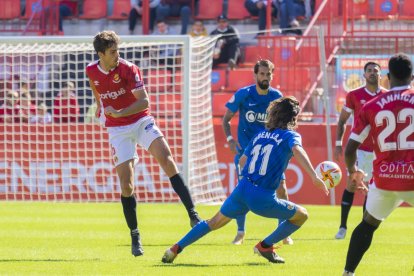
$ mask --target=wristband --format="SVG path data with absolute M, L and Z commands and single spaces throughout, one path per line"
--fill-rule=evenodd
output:
M 228 137 L 227 135 L 227 142 L 232 141 L 230 140 L 234 140 L 233 136 L 229 135 Z
M 335 143 L 335 146 L 342 146 L 342 141 L 341 140 L 337 140 Z

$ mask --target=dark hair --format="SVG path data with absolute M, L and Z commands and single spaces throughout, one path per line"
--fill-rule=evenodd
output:
M 268 118 L 266 124 L 266 129 L 273 130 L 277 128 L 286 129 L 292 130 L 296 128 L 297 124 L 297 117 L 301 110 L 299 105 L 299 101 L 295 97 L 291 96 L 286 96 L 288 97 L 283 97 L 273 101 L 270 103 L 268 109 L 267 108 Z
M 269 68 L 269 69 L 272 73 L 274 69 L 274 64 L 269 60 L 260 60 L 258 61 L 257 61 L 254 67 L 254 73 L 257 74 L 259 70 L 259 67 L 262 66 L 268 68 Z
M 368 67 L 368 66 L 373 65 L 379 67 L 381 70 L 381 66 L 377 63 L 372 61 L 367 62 L 364 66 L 364 72 L 366 72 L 366 71 Z
M 397 80 L 404 81 L 412 77 L 413 71 L 413 66 L 412 62 L 410 58 L 407 54 L 403 53 L 397 53 L 389 59 L 388 67 L 390 75 L 397 79 Z
M 105 53 L 106 49 L 108 49 L 120 43 L 120 39 L 118 35 L 113 31 L 107 30 L 103 30 L 105 31 L 100 32 L 94 37 L 93 44 L 95 50 L 98 54 L 100 52 Z

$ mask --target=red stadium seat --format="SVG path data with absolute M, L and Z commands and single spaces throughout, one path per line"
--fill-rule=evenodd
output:
M 229 19 L 244 19 L 250 17 L 250 13 L 247 10 L 244 5 L 244 1 L 236 0 L 228 0 L 228 15 L 227 15 Z
M 348 16 L 355 18 L 359 18 L 364 16 L 368 17 L 369 15 L 369 2 L 370 1 L 366 0 L 363 2 L 359 2 L 355 3 L 354 1 L 350 1 L 349 4 L 349 11 Z
M 398 14 L 398 0 L 375 0 L 374 10 L 374 14 L 373 17 L 376 18 L 387 18 L 390 16 L 394 16 Z M 411 2 L 413 1 L 407 1 L 407 0 L 403 2 Z
M 214 1 L 214 5 L 211 0 L 199 0 L 198 9 L 198 15 L 195 17 L 198 19 L 216 19 L 221 13 L 222 15 L 223 7 L 223 0 L 218 1 Z
M 149 92 L 159 91 L 164 92 L 170 91 L 170 87 L 172 82 L 172 75 L 170 71 L 166 70 L 152 70 L 145 74 L 144 75 L 144 82 Z
M 223 90 L 226 84 L 226 73 L 225 69 L 216 69 L 212 71 L 211 76 L 211 90 L 214 92 Z
M 401 9 L 400 8 L 401 13 L 400 15 L 404 18 L 410 19 L 414 19 L 414 1 L 409 1 L 407 0 L 403 2 Z
M 150 93 L 150 110 L 157 118 L 162 117 L 181 117 L 182 113 L 181 94 L 163 93 L 158 94 Z
M 235 92 L 242 87 L 250 85 L 254 83 L 254 74 L 252 70 L 247 68 L 245 69 L 240 69 L 232 70 L 228 72 L 228 84 L 225 89 L 226 91 Z
M 97 0 L 84 0 L 83 5 L 83 14 L 78 17 L 81 19 L 99 19 L 103 18 L 107 16 L 107 1 Z
M 323 11 L 320 16 L 323 18 L 325 18 L 329 17 L 329 14 L 332 17 L 338 17 L 340 13 L 339 12 L 339 2 L 337 1 L 328 1 Z M 319 8 L 323 0 L 316 0 L 315 3 L 315 13 Z
M 2 0 L 0 3 L 0 19 L 12 19 L 20 17 L 20 12 L 21 8 L 20 1 L 10 0 Z
M 272 60 L 273 58 L 273 51 L 271 48 L 260 46 L 246 46 L 244 49 L 244 62 L 247 63 L 251 63 L 255 64 L 258 60 L 263 59 L 267 59 Z
M 131 1 L 129 0 L 114 0 L 113 9 L 112 15 L 108 16 L 108 19 L 117 20 L 121 20 L 128 19 L 128 16 L 131 9 Z
M 227 111 L 227 107 L 224 106 L 233 95 L 235 93 L 217 92 L 212 94 L 212 110 L 213 116 L 218 117 L 223 117 L 226 111 Z

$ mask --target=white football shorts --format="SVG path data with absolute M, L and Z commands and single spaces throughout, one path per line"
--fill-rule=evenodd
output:
M 109 136 L 109 142 L 111 147 L 111 151 L 115 167 L 124 162 L 131 159 L 134 159 L 134 165 L 138 162 L 139 158 L 137 153 L 136 146 L 138 145 L 148 151 L 149 148 L 153 141 L 158 138 L 163 136 L 162 132 L 155 123 L 153 116 L 145 116 L 134 123 L 126 126 L 108 127 L 107 129 Z
M 395 209 L 399 206 L 404 202 L 408 203 L 412 206 L 414 206 L 414 191 L 393 191 L 383 190 L 376 187 L 374 182 L 370 187 L 368 193 L 366 205 L 366 209 L 372 216 L 378 220 L 383 220 L 389 216 L 392 212 Z
M 373 152 L 370 152 L 361 150 L 357 150 L 357 159 L 356 164 L 359 169 L 361 169 L 367 174 L 364 178 L 365 183 L 370 181 L 372 177 L 373 163 L 373 159 L 374 155 Z

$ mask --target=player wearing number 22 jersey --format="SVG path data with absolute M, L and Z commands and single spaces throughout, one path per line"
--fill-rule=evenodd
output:
M 222 227 L 233 219 L 250 211 L 267 218 L 276 218 L 285 220 L 276 227 L 276 229 L 254 247 L 254 252 L 273 263 L 284 263 L 284 259 L 277 255 L 272 246 L 299 229 L 307 219 L 307 213 L 306 209 L 292 202 L 277 198 L 276 191 L 284 171 L 293 155 L 308 174 L 314 184 L 328 195 L 328 191 L 323 182 L 316 174 L 308 157 L 301 145 L 301 137 L 295 130 L 297 120 L 297 116 L 300 112 L 299 103 L 294 97 L 283 97 L 271 102 L 268 108 L 268 120 L 266 124 L 267 129 L 259 132 L 249 143 L 240 161 L 243 166 L 242 178 L 231 194 L 226 200 L 218 213 L 210 220 L 200 222 L 178 242 L 165 252 L 162 261 L 170 264 L 182 250 L 211 231 Z

